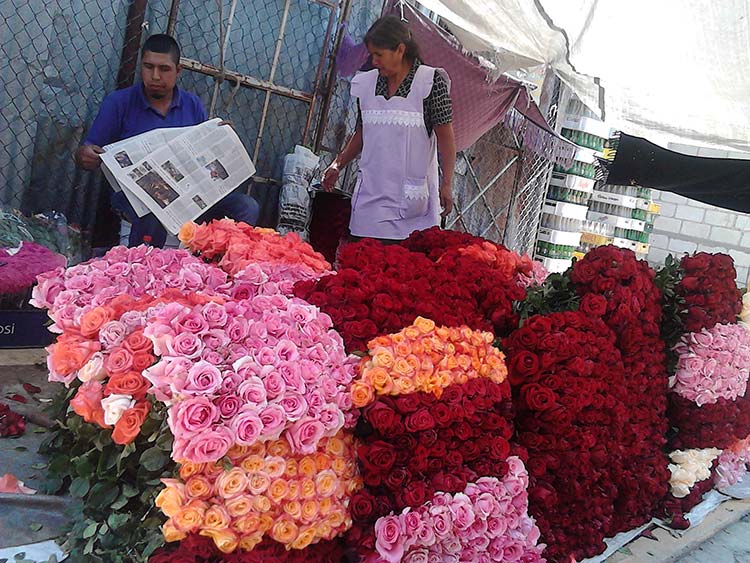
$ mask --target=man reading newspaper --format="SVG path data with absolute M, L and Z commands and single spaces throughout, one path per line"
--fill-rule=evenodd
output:
M 157 129 L 200 125 L 207 120 L 207 112 L 198 97 L 176 86 L 177 79 L 181 69 L 179 64 L 180 50 L 176 41 L 168 35 L 158 34 L 148 38 L 143 46 L 141 60 L 142 83 L 114 92 L 105 98 L 83 144 L 76 153 L 76 162 L 84 169 L 93 170 L 100 166 L 103 146 Z M 112 204 L 132 225 L 129 241 L 130 247 L 148 241 L 155 246 L 163 246 L 168 233 L 154 213 L 143 214 L 143 203 L 137 213 L 123 190 L 112 194 Z M 227 217 L 250 224 L 256 224 L 260 208 L 254 198 L 235 190 L 216 203 L 201 216 L 199 220 Z M 176 198 L 174 191 L 167 183 L 157 180 L 162 176 L 149 170 L 147 161 L 134 170 L 131 177 L 162 209 Z M 227 173 L 219 158 L 205 164 L 211 178 L 219 179 Z M 180 181 L 181 172 L 170 162 L 161 163 L 162 171 L 170 175 L 175 182 Z M 122 169 L 134 165 L 126 151 L 113 156 Z M 203 201 L 197 193 L 192 200 L 200 207 Z

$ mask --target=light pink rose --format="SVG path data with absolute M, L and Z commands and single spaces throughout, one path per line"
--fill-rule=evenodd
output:
M 231 342 L 238 343 L 243 341 L 246 337 L 248 333 L 248 324 L 247 320 L 241 317 L 231 319 L 226 329 L 226 332 Z
M 326 404 L 320 409 L 317 417 L 323 425 L 325 429 L 325 436 L 332 437 L 344 426 L 344 414 L 338 406 L 330 404 Z
M 268 337 L 268 333 L 265 326 L 262 322 L 255 322 L 250 324 L 248 330 L 248 337 L 256 339 L 260 342 L 263 342 Z
M 147 325 L 144 330 L 144 335 L 152 341 L 154 349 L 154 353 L 158 356 L 166 356 L 171 348 L 171 342 L 174 337 L 174 333 L 169 325 L 155 322 Z
M 280 363 L 277 367 L 277 369 L 284 381 L 287 390 L 302 394 L 306 393 L 306 385 L 301 374 L 300 367 L 297 362 L 289 362 L 285 361 Z
M 223 394 L 213 401 L 217 407 L 221 415 L 225 419 L 229 419 L 235 416 L 243 406 L 243 401 L 238 395 L 232 394 Z
M 273 366 L 278 363 L 279 359 L 276 354 L 275 350 L 269 347 L 262 347 L 255 355 L 255 361 L 262 366 Z
M 198 335 L 200 335 L 209 329 L 207 322 L 202 315 L 196 312 L 192 312 L 185 317 L 176 325 L 179 332 L 189 332 Z
M 308 390 L 305 396 L 308 404 L 310 413 L 315 413 L 316 416 L 327 403 L 327 402 L 321 391 L 317 389 Z
M 449 536 L 452 532 L 452 526 L 450 510 L 447 506 L 432 506 L 430 509 L 430 514 L 432 519 L 434 532 L 437 538 L 440 540 Z
M 222 382 L 221 373 L 218 368 L 202 360 L 197 362 L 189 369 L 184 386 L 180 391 L 185 394 L 198 395 L 211 395 L 220 389 Z
M 308 406 L 304 398 L 298 394 L 288 392 L 274 402 L 283 408 L 286 413 L 287 419 L 290 422 L 295 422 L 299 420 L 307 414 Z
M 213 328 L 203 333 L 200 337 L 205 347 L 212 349 L 219 349 L 228 346 L 230 343 L 229 337 L 223 329 L 219 329 Z
M 191 359 L 195 359 L 199 357 L 203 349 L 203 344 L 199 336 L 190 332 L 180 332 L 172 340 L 167 342 L 168 355 L 179 356 L 185 357 Z
M 259 416 L 256 408 L 245 406 L 240 411 L 232 420 L 230 425 L 236 436 L 237 444 L 249 446 L 257 442 L 260 437 L 263 430 L 263 424 Z
M 417 549 L 410 552 L 402 559 L 403 563 L 429 563 L 429 553 L 427 549 Z
M 296 345 L 290 339 L 281 339 L 277 344 L 275 352 L 279 360 L 283 362 L 295 362 L 299 357 L 299 352 Z
M 101 327 L 99 334 L 99 340 L 103 347 L 110 348 L 120 344 L 128 333 L 126 326 L 122 322 L 114 320 L 106 323 Z
M 216 365 L 220 365 L 225 363 L 225 357 L 221 353 L 214 350 L 203 349 L 200 355 L 200 359 L 206 361 L 211 364 Z
M 421 528 L 419 528 L 417 532 L 416 545 L 427 547 L 433 546 L 436 542 L 436 538 L 431 517 L 426 520 L 423 519 L 423 524 Z
M 401 515 L 401 521 L 404 535 L 406 536 L 405 547 L 407 550 L 413 545 L 417 544 L 421 530 L 425 525 L 419 512 L 411 511 Z
M 260 418 L 263 425 L 262 439 L 265 441 L 275 440 L 279 438 L 285 427 L 286 423 L 286 415 L 284 410 L 279 405 L 269 404 L 260 411 Z
M 324 435 L 325 429 L 319 421 L 308 419 L 302 419 L 291 426 L 287 431 L 286 435 L 292 450 L 295 453 L 308 455 L 314 453 L 319 442 Z
M 129 333 L 144 327 L 146 323 L 145 322 L 144 314 L 138 311 L 126 311 L 121 315 L 120 320 L 126 327 Z
M 266 389 L 267 397 L 270 400 L 274 399 L 283 395 L 287 389 L 283 378 L 280 373 L 276 371 L 272 371 L 263 378 L 264 385 Z
M 210 401 L 205 397 L 192 397 L 171 406 L 169 410 L 168 421 L 170 428 L 175 436 L 183 436 L 186 434 L 192 434 L 206 430 L 219 420 L 219 409 Z
M 238 393 L 244 401 L 258 408 L 261 408 L 267 405 L 267 398 L 266 389 L 263 381 L 258 376 L 250 376 L 238 386 Z
M 228 394 L 235 393 L 244 379 L 241 375 L 231 370 L 224 370 L 222 373 L 222 380 L 221 393 Z
M 226 326 L 228 319 L 224 306 L 214 302 L 210 302 L 205 305 L 201 313 L 211 328 L 222 328 Z
M 235 441 L 235 436 L 231 430 L 223 426 L 218 427 L 200 432 L 192 435 L 187 439 L 175 439 L 172 455 L 172 459 L 179 462 L 186 460 L 198 463 L 203 463 L 214 462 L 225 456 Z
M 404 537 L 402 528 L 398 517 L 393 515 L 384 517 L 378 519 L 375 525 L 376 543 L 376 548 L 381 557 L 390 563 L 399 563 L 404 555 Z
M 450 506 L 450 510 L 453 518 L 453 523 L 454 527 L 461 531 L 467 530 L 473 523 L 475 519 L 475 514 L 470 499 L 464 493 L 455 493 L 453 502 Z
M 508 523 L 504 516 L 497 516 L 493 515 L 487 519 L 487 523 L 488 533 L 493 537 L 498 537 L 504 535 L 508 527 Z
M 462 550 L 461 542 L 458 538 L 453 536 L 449 536 L 441 541 L 441 545 L 442 549 L 446 552 L 446 554 L 458 557 Z
M 489 493 L 481 493 L 474 501 L 474 506 L 478 516 L 481 518 L 486 518 L 497 511 L 498 505 L 493 495 Z
M 107 374 L 104 368 L 104 355 L 100 352 L 96 352 L 90 357 L 88 361 L 78 372 L 78 379 L 83 382 L 94 381 L 100 381 L 104 380 Z

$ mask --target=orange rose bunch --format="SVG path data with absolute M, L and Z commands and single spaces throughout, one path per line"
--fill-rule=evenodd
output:
M 318 276 L 330 272 L 331 266 L 320 253 L 316 252 L 295 233 L 282 235 L 272 229 L 258 228 L 228 219 L 213 221 L 207 224 L 186 223 L 180 231 L 178 239 L 192 251 L 210 260 L 219 259 L 219 267 L 233 275 L 252 265 L 260 263 L 271 264 L 292 264 L 306 269 Z
M 417 392 L 429 392 L 439 398 L 446 387 L 455 384 L 462 384 L 472 379 L 483 377 L 497 383 L 505 381 L 507 374 L 503 353 L 492 346 L 494 338 L 492 333 L 472 330 L 467 327 L 456 328 L 438 327 L 430 320 L 418 316 L 414 323 L 398 333 L 375 338 L 369 342 L 369 355 L 364 358 L 359 367 L 360 378 L 352 384 L 352 399 L 355 407 L 363 407 L 371 403 L 377 395 L 402 395 Z
M 351 494 L 362 487 L 357 468 L 353 438 L 344 432 L 321 442 L 316 453 L 304 456 L 293 454 L 289 443 L 284 439 L 247 446 L 233 446 L 228 455 L 229 463 L 183 463 L 180 468 L 180 479 L 163 479 L 166 488 L 157 496 L 156 504 L 169 519 L 162 527 L 167 542 L 182 540 L 193 532 L 210 537 L 221 552 L 230 553 L 238 549 L 250 551 L 267 536 L 291 549 L 303 549 L 312 544 L 336 537 L 352 525 L 347 503 Z

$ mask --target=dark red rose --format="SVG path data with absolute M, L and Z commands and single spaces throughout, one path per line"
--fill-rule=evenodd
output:
M 594 294 L 587 294 L 581 300 L 579 310 L 583 313 L 595 317 L 601 317 L 605 315 L 607 311 L 607 301 L 603 296 Z
M 549 389 L 537 384 L 530 384 L 524 386 L 521 390 L 521 397 L 530 410 L 541 411 L 550 409 L 556 404 L 557 398 L 556 394 Z
M 405 424 L 406 430 L 409 432 L 417 432 L 429 430 L 435 427 L 435 421 L 427 408 L 422 408 L 406 417 Z
M 403 489 L 398 493 L 398 497 L 401 501 L 401 506 L 417 507 L 423 505 L 431 496 L 431 491 L 427 484 L 422 481 L 412 481 Z
M 450 407 L 454 407 L 461 404 L 463 397 L 463 392 L 460 385 L 450 385 L 444 389 L 440 400 Z
M 407 485 L 411 480 L 412 476 L 408 469 L 397 467 L 394 468 L 385 476 L 384 483 L 387 487 L 393 491 L 397 491 Z
M 376 507 L 376 502 L 374 497 L 366 490 L 360 490 L 354 494 L 351 498 L 349 506 L 352 514 L 352 518 L 356 521 L 361 521 L 368 522 L 375 517 L 378 516 L 375 511 Z
M 508 366 L 509 378 L 511 385 L 519 385 L 526 382 L 535 381 L 539 376 L 540 362 L 538 356 L 526 350 L 523 350 L 512 355 Z
M 416 412 L 420 408 L 421 402 L 420 394 L 416 393 L 407 394 L 399 396 L 395 401 L 395 406 L 398 412 L 402 414 L 406 414 Z
M 393 445 L 382 440 L 378 440 L 368 445 L 364 445 L 359 449 L 358 456 L 368 471 L 383 473 L 391 469 L 396 459 L 396 453 Z
M 394 424 L 397 419 L 397 413 L 381 401 L 377 401 L 365 409 L 364 414 L 365 418 L 372 426 L 376 431 L 383 435 L 387 435 L 393 432 Z
M 455 414 L 447 404 L 443 402 L 439 402 L 430 408 L 430 412 L 438 427 L 444 427 L 450 425 L 455 418 Z

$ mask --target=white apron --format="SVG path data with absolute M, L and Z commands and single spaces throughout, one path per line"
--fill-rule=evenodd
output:
M 401 240 L 407 238 L 411 232 L 437 226 L 440 219 L 439 184 L 436 135 L 428 136 L 424 121 L 423 108 L 424 99 L 430 94 L 436 69 L 421 64 L 417 70 L 407 98 L 393 96 L 389 99 L 375 94 L 379 71 L 374 70 L 358 74 L 352 81 L 351 92 L 359 101 L 362 115 L 363 145 L 358 179 L 353 196 L 350 231 L 353 236 Z

